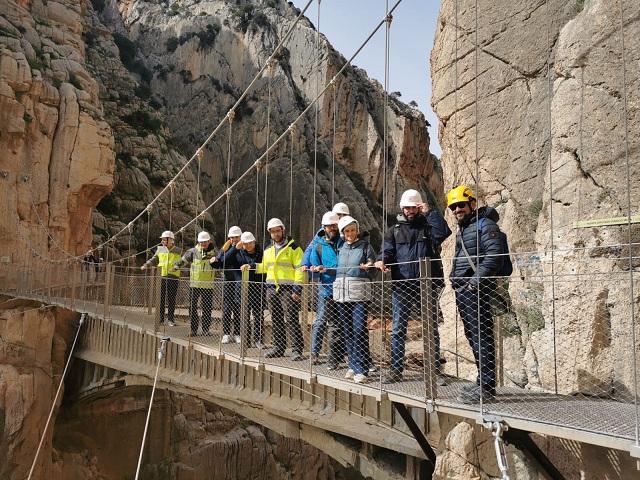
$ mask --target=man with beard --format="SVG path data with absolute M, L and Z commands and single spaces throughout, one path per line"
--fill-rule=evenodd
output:
M 497 224 L 499 216 L 496 210 L 490 207 L 477 208 L 477 201 L 471 189 L 463 184 L 449 191 L 447 198 L 447 206 L 453 213 L 458 223 L 459 228 L 456 238 L 455 254 L 450 278 L 456 297 L 456 302 L 464 327 L 465 335 L 472 349 L 478 372 L 476 383 L 464 388 L 457 400 L 467 404 L 479 403 L 481 396 L 485 402 L 495 397 L 496 377 L 496 365 L 493 317 L 491 311 L 491 295 L 495 288 L 495 277 L 500 274 L 503 258 L 503 249 L 500 230 Z
M 330 371 L 336 369 L 344 357 L 345 351 L 344 339 L 342 333 L 341 323 L 337 317 L 336 305 L 333 299 L 333 283 L 336 277 L 337 259 L 337 253 L 343 242 L 338 233 L 338 215 L 330 211 L 324 214 L 322 218 L 322 228 L 316 235 L 310 255 L 310 270 L 318 276 L 320 281 L 317 298 L 317 314 L 312 326 L 312 336 L 311 355 L 313 364 L 320 364 L 319 355 L 322 346 L 325 330 L 328 325 L 328 337 L 329 355 L 327 367 Z
M 304 279 L 304 273 L 300 268 L 303 256 L 303 249 L 292 239 L 285 237 L 285 226 L 279 218 L 271 218 L 266 225 L 271 238 L 271 245 L 265 249 L 262 262 L 255 267 L 258 274 L 266 273 L 267 293 L 267 299 L 271 313 L 273 329 L 273 348 L 265 353 L 265 358 L 275 358 L 284 356 L 287 343 L 287 333 L 285 329 L 285 323 L 291 342 L 291 360 L 300 361 L 304 359 L 302 355 L 303 347 L 303 340 L 299 317 L 301 292 Z
M 386 383 L 400 382 L 403 378 L 405 349 L 408 321 L 414 306 L 420 307 L 420 271 L 419 260 L 426 258 L 431 259 L 432 295 L 436 303 L 443 284 L 443 274 L 439 251 L 440 244 L 452 233 L 439 210 L 429 208 L 423 201 L 419 191 L 409 189 L 402 194 L 400 202 L 401 213 L 397 217 L 397 223 L 386 232 L 382 251 L 375 266 L 384 272 L 389 271 L 386 265 L 391 264 L 391 274 L 394 281 L 392 289 L 392 310 L 391 363 L 389 371 L 382 381 Z M 435 367 L 439 372 L 441 364 L 439 352 L 438 314 L 437 309 L 429 313 L 433 319 L 435 348 L 436 354 Z M 440 376 L 438 383 L 442 384 L 443 380 Z

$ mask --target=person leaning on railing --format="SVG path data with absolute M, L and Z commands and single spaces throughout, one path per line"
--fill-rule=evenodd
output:
M 296 241 L 285 236 L 285 226 L 279 218 L 271 218 L 266 225 L 271 238 L 271 244 L 265 249 L 262 262 L 256 266 L 257 273 L 266 273 L 267 293 L 267 299 L 271 313 L 273 328 L 273 348 L 265 353 L 264 358 L 275 358 L 284 356 L 287 343 L 285 324 L 290 338 L 292 351 L 291 360 L 300 361 L 304 359 L 302 353 L 304 345 L 299 316 L 302 285 L 304 281 L 304 273 L 300 268 L 304 252 Z
M 355 383 L 362 383 L 367 381 L 371 362 L 367 316 L 367 308 L 371 293 L 369 288 L 372 277 L 375 273 L 374 267 L 375 253 L 367 240 L 360 238 L 359 224 L 352 216 L 345 216 L 339 220 L 338 226 L 340 234 L 344 236 L 344 242 L 338 252 L 337 272 L 333 286 L 333 298 L 337 305 L 338 315 L 342 323 L 342 328 L 346 345 L 349 368 L 344 376 L 348 379 L 353 379 Z M 320 272 L 324 273 L 325 269 L 321 267 Z
M 199 318 L 198 311 L 198 302 L 200 299 L 202 310 L 202 317 L 201 322 L 203 335 L 209 335 L 212 320 L 213 298 L 213 290 L 214 270 L 210 263 L 210 259 L 214 257 L 215 251 L 210 234 L 205 231 L 201 231 L 197 237 L 198 244 L 187 251 L 179 261 L 173 267 L 174 271 L 184 266 L 190 265 L 189 313 L 191 330 L 192 337 L 198 335 Z
M 391 264 L 391 275 L 393 280 L 401 280 L 393 283 L 392 292 L 392 309 L 391 368 L 383 380 L 384 383 L 393 383 L 403 380 L 405 345 L 408 323 L 414 305 L 420 307 L 420 271 L 419 260 L 426 258 L 431 259 L 431 294 L 435 302 L 444 283 L 439 248 L 443 241 L 450 236 L 451 232 L 442 215 L 437 209 L 428 207 L 417 190 L 409 189 L 402 194 L 400 202 L 401 213 L 397 215 L 397 223 L 386 231 L 383 248 L 375 265 L 384 272 L 390 271 L 386 265 Z M 435 369 L 439 373 L 442 361 L 440 354 L 440 342 L 438 328 L 438 311 L 435 307 L 432 312 L 428 312 L 433 322 L 435 350 Z M 443 384 L 443 378 L 439 375 L 438 383 Z
M 161 326 L 164 322 L 165 308 L 165 303 L 167 306 L 167 324 L 170 326 L 175 326 L 174 318 L 176 298 L 178 287 L 179 271 L 173 271 L 172 268 L 176 262 L 180 261 L 182 250 L 174 244 L 175 235 L 170 231 L 164 231 L 160 237 L 161 242 L 152 258 L 140 267 L 142 271 L 151 266 L 158 266 L 160 269 L 161 280 L 160 303 L 158 310 L 158 321 Z
M 477 200 L 471 189 L 463 184 L 449 191 L 447 197 L 447 205 L 457 220 L 459 227 L 456 237 L 455 254 L 450 278 L 456 297 L 456 302 L 464 327 L 465 335 L 472 349 L 478 371 L 478 377 L 475 384 L 466 386 L 458 397 L 459 401 L 468 404 L 479 403 L 481 395 L 485 401 L 494 399 L 496 384 L 496 364 L 493 317 L 491 310 L 491 298 L 495 285 L 495 277 L 500 269 L 502 248 L 498 223 L 499 216 L 496 210 L 490 207 L 477 207 Z
M 251 344 L 257 348 L 264 348 L 264 310 L 266 302 L 264 287 L 264 274 L 256 273 L 256 265 L 262 262 L 263 256 L 263 247 L 257 243 L 254 235 L 250 232 L 244 231 L 241 236 L 239 243 L 231 247 L 226 255 L 235 257 L 234 263 L 239 266 L 242 271 L 249 270 L 248 301 L 248 314 L 253 316 L 253 329 L 250 322 L 248 326 L 248 336 L 251 340 Z M 238 296 L 242 293 L 238 288 Z

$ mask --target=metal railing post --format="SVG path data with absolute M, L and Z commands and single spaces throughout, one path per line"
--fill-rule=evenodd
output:
M 423 374 L 424 378 L 426 399 L 435 400 L 437 397 L 437 391 L 435 365 L 436 356 L 435 347 L 435 340 L 434 321 L 437 322 L 437 314 L 436 305 L 437 299 L 434 298 L 433 283 L 431 276 L 431 260 L 428 258 L 422 258 L 419 263 L 420 269 L 420 288 L 421 306 L 420 310 L 422 326 L 423 340 Z
M 247 346 L 250 341 L 248 333 L 249 329 L 250 314 L 248 306 L 249 274 L 249 270 L 243 270 L 242 273 L 240 297 L 240 335 L 241 339 L 240 348 L 240 358 L 244 359 L 246 354 Z
M 300 303 L 301 301 L 301 318 L 303 338 L 303 344 L 300 352 L 304 354 L 304 345 L 311 345 L 311 338 L 309 322 L 309 315 L 310 295 L 312 292 L 312 288 L 309 284 L 309 277 L 308 272 L 304 271 L 303 274 L 303 282 Z M 310 368 L 310 372 L 312 375 L 313 363 L 311 357 L 309 361 Z
M 107 315 L 110 308 L 110 284 L 112 279 L 111 274 L 112 265 L 108 262 L 105 267 L 105 281 L 104 290 L 103 307 L 104 305 L 103 314 L 103 318 L 107 319 Z
M 75 311 L 76 291 L 76 285 L 77 267 L 77 263 L 74 262 L 72 265 L 71 274 L 71 289 L 70 296 L 71 306 Z
M 153 296 L 151 304 L 153 310 L 155 314 L 153 322 L 154 328 L 154 332 L 158 332 L 159 328 L 159 321 L 160 317 L 164 318 L 165 311 L 159 312 L 159 307 L 161 292 L 161 285 L 162 281 L 160 273 L 160 267 L 158 267 L 153 269 Z M 165 308 L 167 308 L 167 300 L 165 297 Z M 168 295 L 168 292 L 165 294 Z M 178 286 L 179 289 L 179 283 Z

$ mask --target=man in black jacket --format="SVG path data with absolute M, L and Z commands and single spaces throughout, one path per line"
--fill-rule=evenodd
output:
M 465 335 L 473 351 L 478 373 L 476 384 L 466 387 L 458 397 L 459 401 L 469 404 L 479 403 L 481 397 L 485 401 L 493 399 L 495 395 L 496 379 L 496 363 L 494 333 L 494 321 L 491 312 L 491 295 L 495 288 L 495 277 L 500 269 L 503 252 L 499 228 L 497 224 L 499 217 L 495 209 L 488 207 L 477 208 L 477 202 L 475 196 L 469 187 L 462 185 L 451 190 L 447 196 L 447 206 L 453 213 L 458 223 L 459 228 L 456 239 L 455 254 L 450 279 L 456 294 L 456 302 L 464 327 Z
M 420 274 L 419 259 L 432 258 L 432 278 L 442 279 L 443 275 L 439 251 L 440 244 L 452 233 L 440 212 L 435 209 L 431 209 L 423 202 L 419 191 L 409 189 L 402 194 L 400 205 L 402 211 L 397 217 L 397 224 L 388 230 L 385 235 L 383 250 L 378 258 L 376 265 L 382 272 L 389 271 L 385 264 L 391 264 L 392 279 L 401 281 L 393 282 L 392 301 L 391 367 L 383 382 L 388 383 L 402 381 L 404 367 L 405 345 L 408 322 L 414 305 L 420 303 Z M 440 369 L 439 346 L 439 336 L 437 326 L 437 309 L 430 313 L 434 321 L 434 336 L 436 355 L 436 369 Z M 437 293 L 442 287 L 443 280 L 432 282 L 432 293 L 437 302 Z

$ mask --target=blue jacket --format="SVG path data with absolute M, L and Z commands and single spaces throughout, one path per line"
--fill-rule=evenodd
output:
M 315 246 L 317 240 L 325 235 L 324 229 L 320 228 L 316 233 L 312 239 L 308 244 L 304 251 L 303 258 L 302 263 L 301 261 L 301 266 L 305 266 L 308 267 L 312 266 L 311 259 L 311 253 Z
M 213 267 L 217 269 L 224 269 L 224 278 L 228 281 L 240 282 L 242 278 L 241 272 L 239 269 L 240 265 L 237 261 L 235 253 L 238 251 L 231 245 L 226 252 L 221 248 L 216 256 L 217 261 L 213 263 Z
M 310 266 L 323 266 L 329 270 L 321 274 L 314 274 L 314 278 L 319 278 L 322 285 L 319 289 L 319 295 L 325 297 L 329 297 L 333 295 L 333 283 L 336 277 L 336 269 L 338 265 L 338 250 L 342 247 L 344 240 L 338 236 L 332 244 L 326 239 L 324 230 L 317 233 L 310 245 Z
M 383 250 L 378 259 L 383 260 L 385 264 L 400 264 L 390 266 L 393 280 L 416 279 L 420 277 L 420 272 L 418 260 L 425 258 L 432 258 L 432 277 L 443 278 L 442 264 L 440 258 L 439 248 L 443 241 L 452 234 L 440 211 L 431 208 L 426 215 L 418 215 L 412 222 L 408 221 L 404 215 L 399 214 L 395 225 L 387 230 L 384 240 Z

